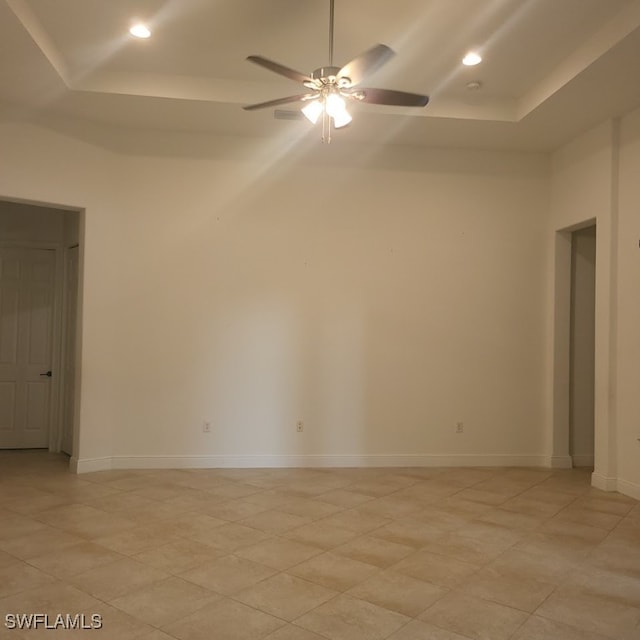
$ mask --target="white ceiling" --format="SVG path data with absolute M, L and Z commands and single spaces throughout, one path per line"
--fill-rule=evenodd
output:
M 428 107 L 410 109 L 357 105 L 351 126 L 335 134 L 345 141 L 377 141 L 415 145 L 535 150 L 550 150 L 602 120 L 623 114 L 640 105 L 640 0 L 335 0 L 335 64 L 339 67 L 377 42 L 389 45 L 397 56 L 363 84 L 431 95 Z M 288 135 L 317 135 L 306 121 L 275 120 L 273 110 L 246 112 L 241 105 L 301 93 L 301 86 L 244 60 L 248 55 L 259 54 L 305 73 L 328 63 L 329 0 L 0 0 L 0 100 L 7 113 L 42 120 L 46 118 L 139 129 L 267 136 Z M 154 32 L 149 40 L 135 40 L 127 32 L 134 17 L 147 21 Z M 468 49 L 477 49 L 485 57 L 481 66 L 464 68 L 460 60 Z M 476 80 L 482 83 L 481 90 L 471 91 L 465 85 Z

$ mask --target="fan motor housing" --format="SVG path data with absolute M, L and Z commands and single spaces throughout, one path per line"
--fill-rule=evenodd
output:
M 320 81 L 324 84 L 335 83 L 337 79 L 338 74 L 341 69 L 337 67 L 329 66 L 327 67 L 322 67 L 317 69 L 312 72 L 311 77 L 314 80 Z

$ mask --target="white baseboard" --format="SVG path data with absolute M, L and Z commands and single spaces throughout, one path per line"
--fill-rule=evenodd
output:
M 573 463 L 573 467 L 589 467 L 593 468 L 594 464 L 594 454 L 574 454 L 571 456 Z
M 635 483 L 627 481 L 622 479 L 617 479 L 617 491 L 637 500 L 640 500 L 640 484 Z
M 113 459 L 109 457 L 93 458 L 79 459 L 73 456 L 70 459 L 70 471 L 77 474 L 100 471 L 109 470 L 113 469 Z
M 615 477 L 607 477 L 595 472 L 593 472 L 591 476 L 591 482 L 592 486 L 598 489 L 605 491 L 617 491 L 618 479 Z
M 143 469 L 254 468 L 309 468 L 356 467 L 521 467 L 572 468 L 572 459 L 568 456 L 516 455 L 502 454 L 485 455 L 467 454 L 445 455 L 402 454 L 383 455 L 248 455 L 186 456 L 119 456 L 81 459 L 70 457 L 70 472 L 79 474 L 106 470 Z M 617 491 L 640 501 L 640 484 L 613 477 L 607 477 L 594 472 L 591 476 L 591 486 L 606 491 Z
M 573 467 L 573 462 L 571 456 L 551 456 L 547 465 L 545 465 L 555 469 L 569 469 Z
M 592 481 L 591 483 L 593 487 L 606 491 L 616 491 L 637 500 L 640 500 L 640 484 L 639 484 L 615 477 L 608 477 L 594 472 L 591 477 Z
M 76 473 L 83 473 L 113 469 L 186 469 L 209 468 L 277 468 L 310 467 L 320 468 L 335 467 L 550 467 L 550 457 L 538 455 L 511 455 L 507 454 L 479 455 L 471 454 L 449 455 L 396 454 L 368 455 L 224 455 L 202 456 L 197 455 L 177 456 L 137 456 L 125 455 L 101 458 L 71 460 L 71 470 Z

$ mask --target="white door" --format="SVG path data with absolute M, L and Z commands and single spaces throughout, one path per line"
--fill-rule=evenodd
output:
M 75 353 L 77 302 L 78 274 L 78 248 L 74 247 L 66 250 L 65 263 L 65 299 L 64 308 L 65 321 L 63 352 L 64 382 L 63 393 L 62 424 L 62 433 L 61 450 L 72 456 L 75 400 Z
M 48 448 L 49 442 L 54 293 L 55 289 L 55 251 L 42 249 L 2 248 L 0 252 L 0 448 Z

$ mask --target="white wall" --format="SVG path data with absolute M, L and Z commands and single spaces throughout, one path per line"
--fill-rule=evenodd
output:
M 105 363 L 109 361 L 112 349 L 110 319 L 103 311 L 104 305 L 114 307 L 111 301 L 118 287 L 104 252 L 117 245 L 111 236 L 110 213 L 118 209 L 116 184 L 117 164 L 115 155 L 82 142 L 34 127 L 3 122 L 0 127 L 0 198 L 13 198 L 56 206 L 85 207 L 91 211 L 91 218 L 86 221 L 88 253 L 84 265 L 86 284 L 81 293 L 85 300 L 83 323 L 79 330 L 84 350 L 81 375 L 82 401 L 80 420 L 81 427 L 74 450 L 86 459 L 111 455 L 114 424 L 111 418 L 111 381 L 105 373 Z M 80 215 L 80 236 L 84 235 L 85 219 Z
M 618 237 L 617 249 L 618 255 L 618 286 L 617 301 L 618 309 L 617 412 L 618 434 L 617 442 L 619 489 L 640 499 L 640 292 L 640 185 L 638 178 L 640 171 L 640 109 L 622 119 L 620 131 L 619 202 Z
M 211 157 L 147 156 L 113 153 L 46 130 L 11 123 L 0 128 L 0 144 L 9 151 L 0 162 L 0 195 L 84 207 L 84 294 L 80 469 L 131 465 L 365 463 L 546 464 L 545 429 L 547 393 L 545 344 L 548 186 L 547 159 L 538 155 L 364 147 L 348 158 L 338 145 L 285 154 L 268 162 L 259 142 L 211 140 Z M 212 422 L 212 434 L 202 434 L 202 421 Z M 295 433 L 295 420 L 305 420 L 304 433 Z M 465 434 L 454 434 L 458 421 L 465 422 Z
M 640 109 L 617 121 L 606 122 L 556 152 L 552 160 L 551 231 L 556 231 L 555 278 L 552 300 L 556 313 L 554 329 L 554 381 L 555 410 L 554 421 L 554 452 L 561 445 L 563 413 L 564 381 L 565 369 L 559 356 L 558 343 L 562 344 L 564 325 L 562 302 L 565 286 L 563 261 L 566 256 L 566 231 L 592 221 L 597 221 L 596 286 L 595 421 L 595 468 L 592 482 L 599 488 L 617 490 L 640 499 L 640 444 L 638 384 L 640 380 L 640 303 L 638 297 L 640 278 L 640 217 L 638 213 L 640 190 L 637 179 L 640 166 Z
M 602 488 L 615 488 L 617 459 L 615 447 L 615 408 L 612 398 L 612 390 L 615 384 L 615 307 L 614 303 L 616 259 L 615 252 L 617 211 L 614 199 L 617 124 L 612 122 L 605 122 L 557 151 L 552 158 L 551 197 L 551 213 L 548 240 L 554 251 L 549 280 L 550 301 L 553 313 L 549 315 L 550 344 L 549 378 L 553 397 L 553 416 L 549 422 L 554 456 L 560 463 L 565 458 L 571 464 L 569 456 L 569 375 L 571 231 L 595 223 L 597 227 L 595 339 L 595 388 L 594 392 L 595 452 L 593 483 Z

